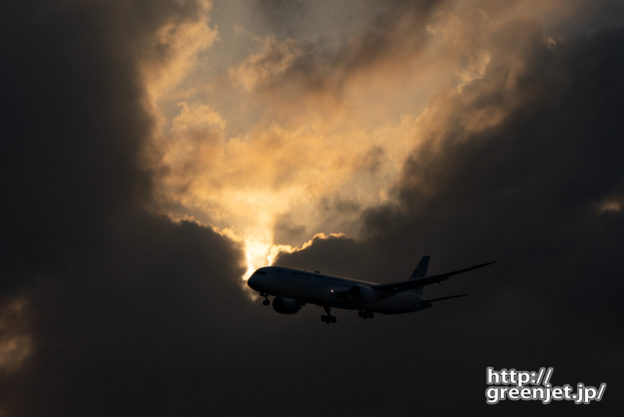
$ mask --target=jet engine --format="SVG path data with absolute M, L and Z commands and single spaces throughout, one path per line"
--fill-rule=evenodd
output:
M 373 289 L 367 286 L 363 285 L 354 285 L 349 288 L 348 293 L 349 298 L 354 302 L 362 305 L 367 304 L 373 302 L 377 300 L 377 295 Z
M 274 297 L 272 305 L 274 310 L 279 313 L 286 314 L 294 314 L 298 312 L 301 308 L 303 304 L 298 300 L 293 298 L 283 297 Z

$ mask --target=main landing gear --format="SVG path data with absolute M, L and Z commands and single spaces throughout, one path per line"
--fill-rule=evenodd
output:
M 264 306 L 268 306 L 270 303 L 270 299 L 269 301 L 268 294 L 266 293 L 261 293 L 261 297 L 262 295 L 264 298 L 262 302 L 262 303 Z
M 371 311 L 363 310 L 359 310 L 358 315 L 360 317 L 364 319 L 371 319 L 374 317 L 374 313 Z
M 327 306 L 323 306 L 323 307 L 325 311 L 327 313 L 321 316 L 321 321 L 327 324 L 336 323 L 337 319 L 335 316 L 331 315 L 330 311 L 330 307 L 326 305 Z

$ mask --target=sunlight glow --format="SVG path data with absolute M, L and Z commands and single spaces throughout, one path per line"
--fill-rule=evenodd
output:
M 147 164 L 155 166 L 158 210 L 175 220 L 187 220 L 209 227 L 237 243 L 244 250 L 242 285 L 257 268 L 273 264 L 281 253 L 292 253 L 309 247 L 317 239 L 344 236 L 321 232 L 341 232 L 358 237 L 364 211 L 390 199 L 407 160 L 417 156 L 421 146 L 434 144 L 447 127 L 448 102 L 471 99 L 468 86 L 483 78 L 496 57 L 497 48 L 475 48 L 467 53 L 457 48 L 473 31 L 472 25 L 463 25 L 462 14 L 445 14 L 433 19 L 427 29 L 432 41 L 424 48 L 398 42 L 421 31 L 412 32 L 409 18 L 387 33 L 389 42 L 397 42 L 397 48 L 376 56 L 375 61 L 352 65 L 349 60 L 314 58 L 324 65 L 311 67 L 312 74 L 299 73 L 298 59 L 308 53 L 303 39 L 267 37 L 244 31 L 234 36 L 211 21 L 211 1 L 200 0 L 199 19 L 174 21 L 156 34 L 157 53 L 144 55 L 141 74 L 146 88 L 146 107 L 155 121 L 150 152 L 146 152 Z M 471 131 L 492 127 L 505 117 L 505 108 L 477 108 L 462 119 L 464 129 Z M 359 29 L 343 47 L 358 57 Z M 616 212 L 621 206 L 612 204 L 603 210 Z M 413 187 L 426 180 L 415 177 Z M 488 15 L 477 15 L 487 23 Z
M 311 239 L 298 246 L 278 244 L 263 240 L 251 238 L 244 239 L 246 263 L 247 268 L 242 278 L 246 282 L 254 271 L 260 267 L 273 265 L 275 260 L 280 253 L 293 253 L 307 248 L 312 245 L 315 240 L 320 239 L 324 239 L 340 237 L 346 236 L 341 233 L 334 233 L 328 234 L 322 233 L 318 233 Z
M 246 281 L 256 269 L 270 264 L 268 255 L 270 254 L 272 244 L 264 241 L 246 239 L 245 242 L 245 255 L 247 266 L 247 268 L 243 276 L 243 280 Z

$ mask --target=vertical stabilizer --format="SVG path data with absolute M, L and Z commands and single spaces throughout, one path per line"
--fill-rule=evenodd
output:
M 412 280 L 424 277 L 427 275 L 430 260 L 430 256 L 423 256 L 414 270 L 409 279 Z M 423 289 L 424 288 L 420 287 L 413 290 L 412 291 L 422 297 Z
M 427 275 L 429 265 L 430 257 L 431 256 L 423 256 L 413 272 L 409 279 L 411 280 L 419 278 L 424 277 Z

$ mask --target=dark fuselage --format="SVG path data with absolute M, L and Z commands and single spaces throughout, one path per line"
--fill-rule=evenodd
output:
M 371 299 L 355 298 L 350 296 L 352 288 L 374 289 L 375 283 L 340 277 L 283 267 L 271 267 L 259 268 L 248 280 L 248 285 L 253 289 L 263 294 L 298 300 L 302 303 L 310 303 L 325 306 L 356 310 L 364 310 L 385 314 L 395 314 L 421 310 L 432 305 L 423 299 L 417 291 L 411 290 L 402 292 L 380 299 Z

